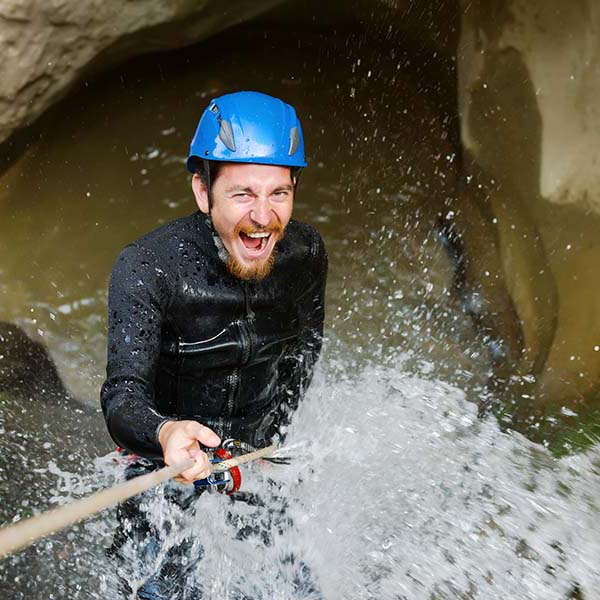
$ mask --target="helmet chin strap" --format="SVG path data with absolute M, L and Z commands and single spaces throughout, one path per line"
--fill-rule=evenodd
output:
M 206 185 L 208 202 L 208 216 L 211 217 L 212 203 L 212 192 L 211 188 L 212 186 L 210 168 L 210 162 L 207 160 L 203 160 L 203 165 L 205 176 Z
M 299 167 L 300 168 L 292 168 L 291 173 L 293 181 L 294 189 L 294 191 L 296 191 L 303 168 Z

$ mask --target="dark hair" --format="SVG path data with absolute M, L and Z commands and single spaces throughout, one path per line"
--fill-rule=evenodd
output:
M 198 158 L 193 161 L 193 167 L 195 172 L 207 188 L 211 187 L 217 178 L 224 163 L 217 161 L 207 161 Z M 208 177 L 205 164 L 208 164 Z M 210 187 L 209 185 L 209 178 L 210 179 Z

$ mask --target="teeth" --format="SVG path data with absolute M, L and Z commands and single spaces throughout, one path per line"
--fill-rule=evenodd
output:
M 251 233 L 245 234 L 249 237 L 254 238 L 265 238 L 269 237 L 270 234 L 265 232 L 266 233 Z

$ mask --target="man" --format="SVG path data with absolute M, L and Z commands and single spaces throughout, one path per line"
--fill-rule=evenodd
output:
M 292 107 L 278 99 L 255 92 L 237 92 L 213 100 L 203 114 L 191 144 L 187 167 L 192 174 L 192 189 L 200 212 L 164 225 L 125 248 L 116 261 L 110 284 L 107 378 L 102 388 L 102 405 L 109 432 L 117 444 L 135 454 L 159 463 L 172 464 L 192 456 L 196 463 L 177 479 L 188 484 L 208 476 L 209 459 L 201 447 L 217 447 L 224 438 L 234 438 L 258 448 L 271 442 L 283 429 L 307 386 L 321 348 L 327 263 L 325 247 L 318 233 L 309 226 L 290 219 L 300 170 L 306 166 L 301 126 Z

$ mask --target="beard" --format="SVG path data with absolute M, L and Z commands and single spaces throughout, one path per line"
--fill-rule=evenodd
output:
M 277 251 L 277 244 L 283 237 L 285 230 L 281 223 L 277 222 L 266 227 L 260 228 L 242 224 L 238 224 L 233 233 L 234 239 L 239 237 L 240 233 L 248 234 L 265 232 L 270 234 L 275 239 L 275 244 L 270 254 L 266 259 L 253 261 L 251 265 L 242 264 L 230 252 L 226 263 L 228 270 L 233 276 L 243 280 L 261 280 L 268 276 L 274 267 Z
M 229 271 L 233 276 L 243 280 L 262 280 L 272 271 L 275 261 L 276 250 L 275 247 L 267 259 L 250 266 L 244 265 L 231 255 L 229 256 L 226 264 Z

